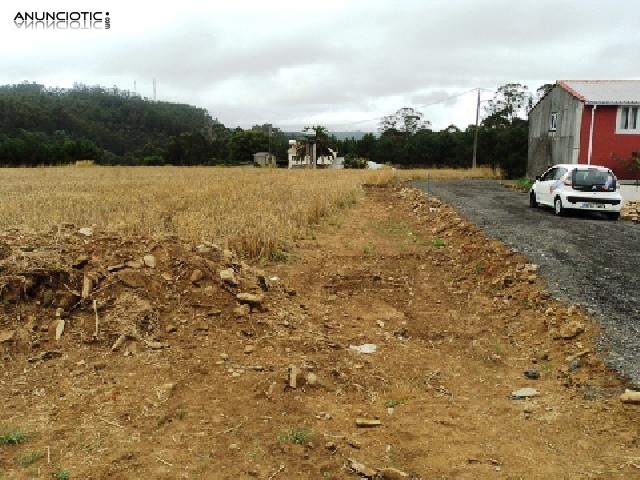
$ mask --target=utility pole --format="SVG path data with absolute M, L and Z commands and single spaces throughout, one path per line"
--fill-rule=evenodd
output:
M 480 87 L 477 90 L 477 102 L 476 117 L 474 137 L 472 167 L 474 170 L 477 166 L 477 144 L 478 140 L 479 120 L 480 98 Z
M 155 103 L 156 101 L 156 80 L 157 79 L 153 78 L 153 99 Z
M 268 139 L 268 146 L 269 144 L 268 150 L 268 154 L 269 154 L 268 158 L 268 162 L 271 163 L 271 140 L 272 124 L 269 124 Z

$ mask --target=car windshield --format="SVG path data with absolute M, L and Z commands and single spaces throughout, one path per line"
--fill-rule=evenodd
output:
M 596 186 L 601 187 L 606 190 L 611 189 L 615 189 L 615 178 L 612 172 L 608 170 L 596 169 L 575 169 L 573 183 L 574 187 L 591 187 Z

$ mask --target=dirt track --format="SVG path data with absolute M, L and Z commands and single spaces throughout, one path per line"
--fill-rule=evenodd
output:
M 371 189 L 364 201 L 317 230 L 313 238 L 300 240 L 288 263 L 263 265 L 264 273 L 210 246 L 185 245 L 172 238 L 157 241 L 113 237 L 97 232 L 94 237 L 34 238 L 10 232 L 3 237 L 3 310 L 0 333 L 11 338 L 0 343 L 3 361 L 0 395 L 0 432 L 23 430 L 27 439 L 20 445 L 0 445 L 0 470 L 5 478 L 47 478 L 58 469 L 69 470 L 71 478 L 120 479 L 140 478 L 259 479 L 350 478 L 367 477 L 429 479 L 467 479 L 632 478 L 640 472 L 639 406 L 622 405 L 618 397 L 625 387 L 592 352 L 598 330 L 581 309 L 550 300 L 532 264 L 488 238 L 446 206 L 408 190 Z M 234 294 L 247 291 L 264 296 L 264 301 L 249 312 L 239 307 Z M 37 258 L 55 257 L 62 277 L 42 277 Z M 64 301 L 67 326 L 58 342 L 52 329 L 56 310 Z M 235 270 L 239 286 L 223 283 L 217 273 L 228 266 Z M 540 394 L 528 400 L 513 399 L 512 392 L 523 387 L 535 388 Z M 96 279 L 87 299 L 78 299 L 84 275 Z M 376 344 L 376 353 L 357 353 L 350 345 Z M 155 266 L 139 265 L 138 258 L 154 254 Z M 369 429 L 357 426 L 357 419 L 381 422 Z M 94 298 L 101 321 L 96 339 Z M 527 369 L 535 369 L 540 379 L 524 378 Z M 30 288 L 13 288 L 24 277 Z M 49 448 L 51 456 L 28 457 Z M 124 332 L 131 332 L 118 347 L 118 340 Z
M 472 181 L 430 182 L 430 189 L 435 195 L 456 208 L 468 219 L 481 227 L 490 236 L 499 239 L 530 258 L 538 264 L 550 290 L 561 299 L 583 305 L 595 314 L 603 326 L 600 348 L 608 354 L 608 362 L 633 383 L 640 384 L 640 226 L 629 222 L 609 222 L 598 214 L 578 213 L 565 217 L 556 217 L 550 209 L 528 209 L 528 195 L 503 188 L 497 181 Z M 419 188 L 426 189 L 424 182 Z

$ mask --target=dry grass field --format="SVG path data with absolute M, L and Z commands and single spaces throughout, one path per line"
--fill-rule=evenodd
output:
M 84 168 L 2 170 L 0 221 L 0 479 L 54 478 L 75 480 L 182 479 L 462 479 L 638 479 L 640 452 L 639 405 L 621 401 L 627 384 L 606 367 L 595 345 L 600 329 L 583 308 L 554 300 L 546 289 L 542 271 L 434 197 L 392 184 L 414 177 L 489 176 L 490 171 L 286 171 L 204 168 Z M 258 257 L 290 247 L 289 261 L 244 258 L 199 240 L 210 240 Z M 77 227 L 94 225 L 93 235 L 83 235 Z M 364 184 L 393 183 L 381 189 Z
M 24 231 L 46 231 L 66 221 L 80 227 L 93 226 L 96 230 L 150 236 L 173 234 L 192 242 L 210 241 L 231 248 L 241 254 L 251 257 L 268 256 L 281 249 L 287 249 L 287 243 L 308 235 L 308 227 L 337 209 L 356 202 L 361 194 L 361 185 L 429 177 L 434 178 L 491 177 L 495 174 L 491 169 L 459 170 L 448 169 L 395 171 L 391 169 L 373 171 L 321 170 L 279 170 L 234 168 L 124 167 L 94 167 L 84 168 L 65 167 L 33 169 L 3 169 L 0 183 L 0 229 L 17 228 Z

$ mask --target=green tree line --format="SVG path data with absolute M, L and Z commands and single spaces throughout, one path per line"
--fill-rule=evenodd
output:
M 228 129 L 205 109 L 183 104 L 151 101 L 125 90 L 77 84 L 71 89 L 49 88 L 38 83 L 26 83 L 0 86 L 0 166 L 27 166 L 67 164 L 79 160 L 94 160 L 97 164 L 152 165 L 203 165 L 233 164 L 251 162 L 253 153 L 271 150 L 282 164 L 286 164 L 288 141 L 293 136 L 269 125 L 256 125 L 249 129 Z M 470 167 L 476 126 L 461 130 L 454 126 L 435 132 L 419 111 L 407 107 L 381 119 L 379 136 L 369 133 L 360 139 L 338 140 L 321 126 L 312 127 L 321 133 L 322 147 L 336 149 L 340 156 L 346 156 L 346 166 L 362 167 L 364 159 L 406 167 Z M 485 116 L 478 133 L 477 164 L 501 168 L 510 176 L 521 176 L 526 168 L 528 123 L 523 118 L 532 101 L 525 85 L 508 84 L 501 87 L 485 109 Z

